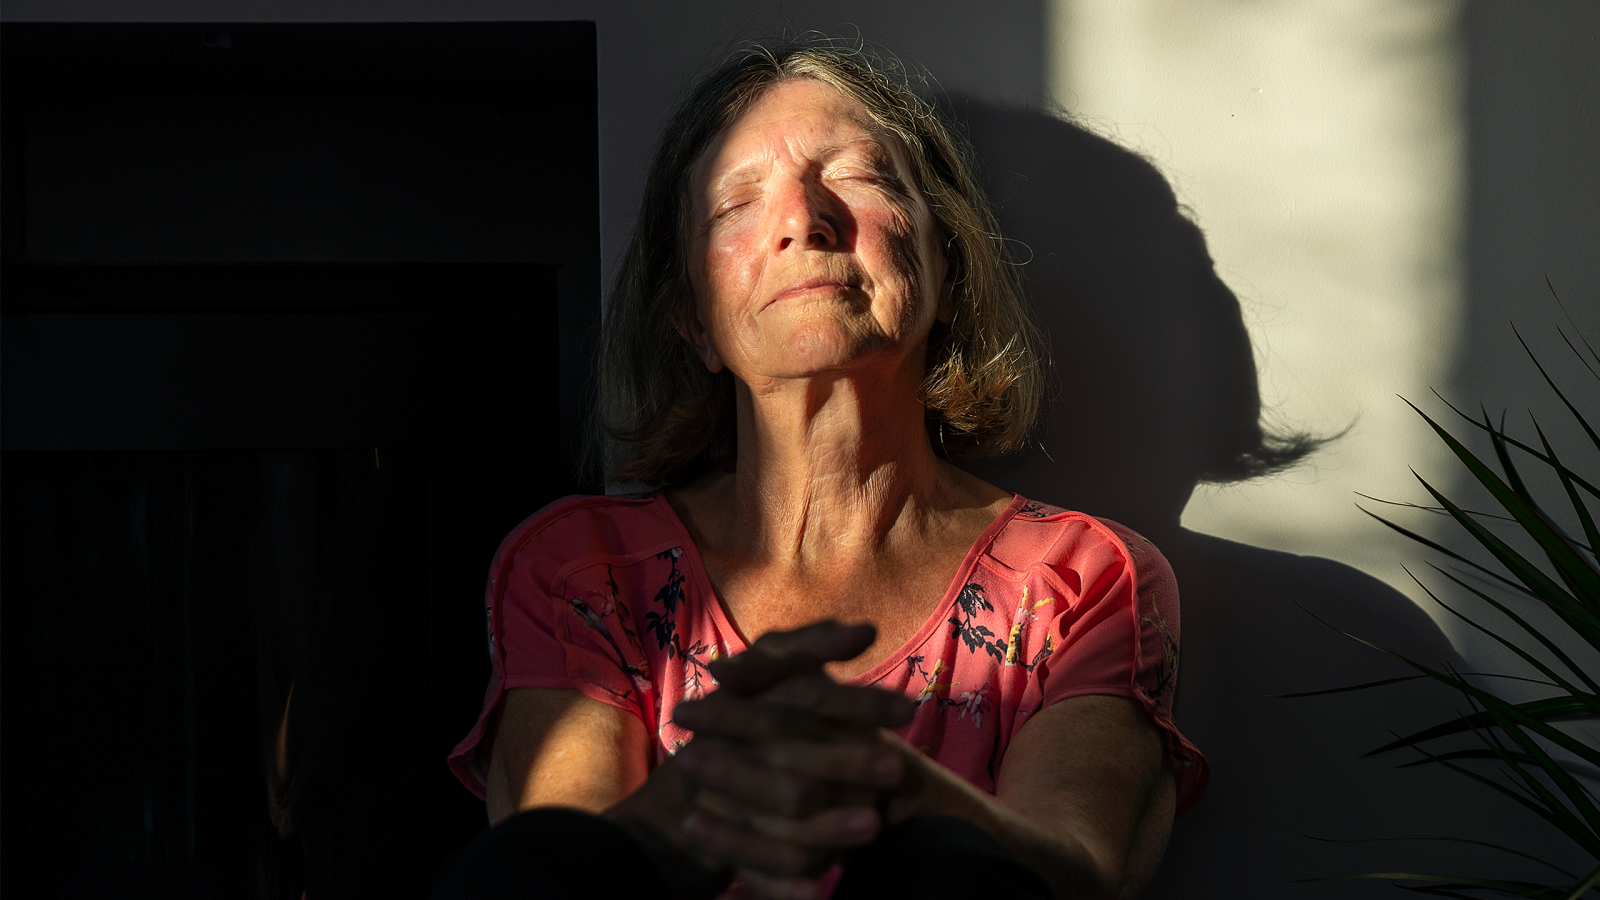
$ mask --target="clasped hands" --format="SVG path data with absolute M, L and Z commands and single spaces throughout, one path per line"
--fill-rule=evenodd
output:
M 872 842 L 887 822 L 902 819 L 919 783 L 917 752 L 885 730 L 909 724 L 917 706 L 907 698 L 875 688 L 840 685 L 822 670 L 825 662 L 855 658 L 875 640 L 873 626 L 823 622 L 794 631 L 766 634 L 746 652 L 710 664 L 721 687 L 701 700 L 682 702 L 674 712 L 675 721 L 696 735 L 669 763 L 680 786 L 672 805 L 682 812 L 674 841 L 705 869 L 734 869 L 748 886 L 771 898 L 820 897 L 817 879 L 846 850 Z

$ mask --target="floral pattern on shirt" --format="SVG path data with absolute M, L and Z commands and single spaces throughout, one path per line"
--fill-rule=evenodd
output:
M 1177 593 L 1167 563 L 1149 541 L 1119 525 L 1018 497 L 978 540 L 945 596 L 915 637 L 851 682 L 900 693 L 917 703 L 916 715 L 900 736 L 976 786 L 992 792 L 1009 743 L 1030 718 L 1051 704 L 1083 694 L 1112 694 L 1139 702 L 1164 731 L 1179 784 L 1180 809 L 1197 799 L 1206 779 L 1204 758 L 1179 733 L 1171 718 L 1179 645 Z M 671 718 L 677 704 L 717 689 L 709 664 L 746 646 L 715 596 L 686 533 L 667 502 L 657 494 L 630 498 L 572 498 L 537 514 L 510 536 L 495 559 L 488 595 L 495 667 L 483 718 L 452 755 L 452 765 L 467 784 L 481 791 L 477 746 L 505 687 L 568 686 L 637 714 L 656 737 L 657 761 L 667 758 L 693 737 Z

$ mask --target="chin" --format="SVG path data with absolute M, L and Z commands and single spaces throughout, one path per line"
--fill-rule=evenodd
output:
M 843 371 L 882 357 L 890 342 L 879 336 L 861 333 L 837 323 L 817 324 L 797 330 L 785 343 L 783 355 L 777 368 L 786 373 L 779 377 L 803 377 Z

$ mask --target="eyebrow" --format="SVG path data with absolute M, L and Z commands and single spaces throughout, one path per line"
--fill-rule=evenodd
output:
M 816 162 L 825 163 L 835 157 L 851 149 L 863 146 L 867 148 L 872 162 L 876 164 L 891 164 L 895 161 L 889 147 L 882 141 L 871 135 L 842 142 L 820 149 L 816 154 Z M 764 166 L 762 162 L 752 162 L 738 166 L 710 179 L 708 186 L 715 192 L 731 184 L 750 177 Z

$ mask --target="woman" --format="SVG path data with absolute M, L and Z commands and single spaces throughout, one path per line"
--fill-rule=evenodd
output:
M 649 891 L 711 897 L 726 889 L 788 898 L 835 895 L 1130 897 L 1155 871 L 1175 813 L 1203 790 L 1204 762 L 1171 722 L 1177 643 L 1176 589 L 1161 554 L 1129 529 L 1013 496 L 954 467 L 948 457 L 1000 452 L 1020 445 L 1038 407 L 1042 381 L 1035 337 L 999 251 L 999 237 L 960 146 L 925 103 L 854 51 L 807 43 L 748 52 L 707 76 L 669 123 L 650 174 L 639 222 L 606 316 L 600 375 L 602 425 L 618 443 L 607 468 L 612 479 L 667 483 L 656 493 L 560 500 L 518 527 L 497 553 L 488 594 L 495 673 L 482 719 L 451 758 L 458 774 L 487 800 L 495 831 L 466 853 L 444 889 L 465 896 L 521 884 L 588 896 Z

